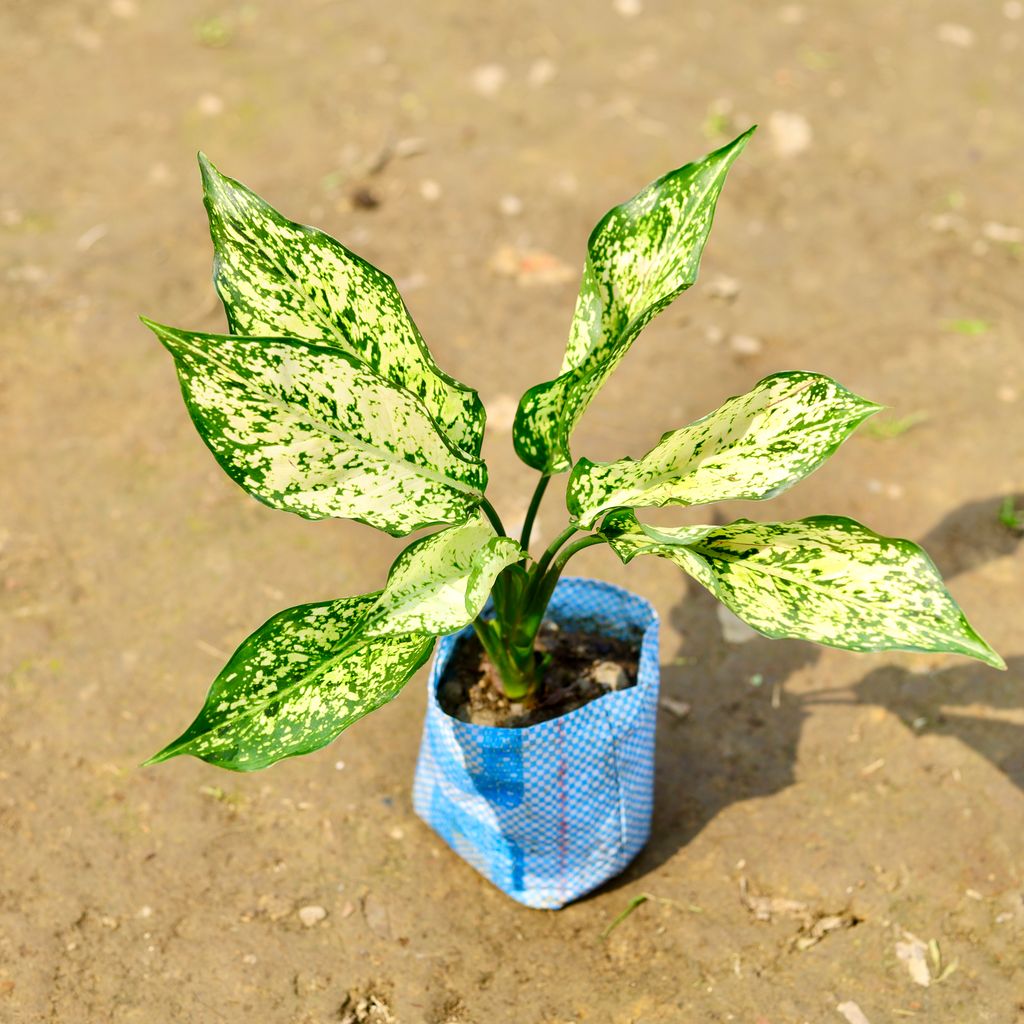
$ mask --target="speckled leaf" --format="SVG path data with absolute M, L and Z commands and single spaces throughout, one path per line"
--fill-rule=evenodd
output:
M 664 435 L 660 443 L 640 460 L 629 458 L 601 465 L 580 458 L 571 475 L 567 493 L 568 509 L 588 529 L 601 514 L 615 507 L 659 507 L 667 505 L 697 505 L 721 500 L 770 498 L 807 476 L 823 463 L 858 424 L 881 408 L 851 393 L 829 377 L 806 372 L 786 372 L 767 377 L 746 394 L 729 399 L 720 408 L 687 427 Z
M 710 230 L 715 206 L 728 171 L 753 132 L 752 128 L 718 151 L 661 177 L 627 202 L 610 210 L 592 231 L 578 301 L 559 378 L 531 388 L 520 401 L 513 432 L 516 451 L 525 463 L 547 473 L 565 471 L 571 464 L 569 437 L 590 401 L 621 360 L 643 327 L 696 279 L 702 251 Z
M 884 537 L 846 517 L 820 516 L 784 523 L 755 523 L 743 520 L 721 527 L 656 528 L 640 524 L 630 510 L 620 510 L 607 516 L 601 532 L 625 563 L 638 554 L 654 554 L 673 560 L 754 629 L 769 637 L 795 637 L 853 651 L 901 650 L 954 652 L 973 657 L 1000 669 L 1006 667 L 998 654 L 974 631 L 944 586 L 938 571 L 924 551 L 910 541 Z
M 418 634 L 371 638 L 362 629 L 367 613 L 374 607 L 379 593 L 296 607 L 279 613 L 243 642 L 211 687 L 204 706 L 190 728 L 146 763 L 158 763 L 186 753 L 218 766 L 239 771 L 254 771 L 289 757 L 311 752 L 329 743 L 353 722 L 391 700 L 429 656 L 435 637 Z
M 285 336 L 336 347 L 356 356 L 385 379 L 416 394 L 449 439 L 472 455 L 479 455 L 484 431 L 485 414 L 477 393 L 443 373 L 434 362 L 392 279 L 321 231 L 289 221 L 243 185 L 223 175 L 201 154 L 204 194 L 215 250 L 214 281 L 225 307 L 232 333 L 248 336 Z
M 144 320 L 174 357 L 185 400 L 197 429 L 221 465 L 236 482 L 264 503 L 313 519 L 340 517 L 355 519 L 399 536 L 429 524 L 465 522 L 480 503 L 487 480 L 484 463 L 448 443 L 416 397 L 381 378 L 349 353 L 288 338 L 242 338 L 179 331 Z
M 391 568 L 387 584 L 376 607 L 369 616 L 367 633 L 384 635 L 414 631 L 445 634 L 457 631 L 468 624 L 482 611 L 497 576 L 507 566 L 519 561 L 523 555 L 521 546 L 511 538 L 498 536 L 484 516 L 463 525 L 452 527 L 416 541 L 400 554 Z

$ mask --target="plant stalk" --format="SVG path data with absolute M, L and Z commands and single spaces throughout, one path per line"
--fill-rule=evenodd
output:
M 560 575 L 565 565 L 572 556 L 585 548 L 598 544 L 604 543 L 604 538 L 591 535 L 580 539 L 569 545 L 562 550 L 554 561 L 550 573 Z
M 507 536 L 505 529 L 499 516 L 495 509 L 487 499 L 483 498 L 480 506 L 499 536 Z
M 528 583 L 513 600 L 511 606 L 506 599 L 509 595 L 507 590 L 495 591 L 495 619 L 475 619 L 473 627 L 488 657 L 500 676 L 505 695 L 511 700 L 532 699 L 542 684 L 544 660 L 538 660 L 534 647 L 535 639 L 557 583 L 566 564 L 573 555 L 586 548 L 604 542 L 601 537 L 589 535 L 563 547 L 578 529 L 570 526 L 554 540 L 532 571 Z
M 523 524 L 520 543 L 524 550 L 528 550 L 533 526 L 540 505 L 549 482 L 551 478 L 549 474 L 542 474 L 532 496 Z
M 557 552 L 575 533 L 579 532 L 577 527 L 573 526 L 569 526 L 554 539 L 538 561 L 534 571 L 535 575 L 538 577 L 544 574 Z

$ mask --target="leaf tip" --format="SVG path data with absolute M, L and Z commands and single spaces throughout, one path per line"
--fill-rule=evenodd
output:
M 972 628 L 971 631 L 973 637 L 977 642 L 977 651 L 973 656 L 987 665 L 995 669 L 1006 672 L 1007 668 L 1006 662 L 999 653 Z
M 160 342 L 167 346 L 175 332 L 172 328 L 154 321 L 141 314 L 139 318 L 142 324 L 155 334 Z
M 735 159 L 743 150 L 759 126 L 755 123 L 720 149 L 718 153 L 731 159 Z
M 173 745 L 161 750 L 141 763 L 139 767 L 144 768 L 156 765 L 164 762 L 175 756 L 179 752 L 172 749 Z
M 168 330 L 165 326 L 151 319 L 144 315 L 140 314 L 139 317 L 140 322 L 148 329 L 158 336 L 158 338 L 162 338 L 163 334 Z
M 200 169 L 202 179 L 205 188 L 209 188 L 218 182 L 222 177 L 217 169 L 202 150 L 197 152 L 197 159 Z

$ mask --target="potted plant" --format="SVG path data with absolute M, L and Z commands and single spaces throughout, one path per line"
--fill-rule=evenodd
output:
M 519 538 L 510 537 L 486 496 L 487 469 L 480 456 L 486 414 L 476 393 L 437 368 L 390 278 L 319 230 L 291 222 L 199 156 L 215 253 L 215 284 L 226 309 L 229 335 L 198 334 L 145 321 L 172 355 L 192 420 L 229 476 L 262 503 L 312 519 L 345 516 L 398 537 L 436 526 L 399 553 L 381 590 L 281 611 L 245 640 L 213 683 L 205 704 L 190 728 L 146 763 L 189 754 L 224 768 L 248 772 L 319 748 L 399 693 L 442 638 L 430 675 L 428 709 L 414 793 L 415 809 L 462 855 L 513 897 L 533 907 L 559 907 L 621 870 L 643 845 L 649 829 L 658 673 L 656 614 L 646 601 L 608 584 L 562 576 L 572 555 L 590 545 L 607 544 L 623 562 L 650 554 L 674 561 L 758 632 L 854 650 L 950 651 L 1003 667 L 1000 657 L 969 625 L 926 554 L 912 542 L 880 536 L 848 518 L 820 516 L 794 521 L 660 528 L 640 521 L 636 509 L 772 497 L 814 471 L 862 421 L 880 408 L 816 372 L 775 373 L 690 425 L 670 432 L 643 458 L 597 463 L 570 455 L 570 436 L 588 404 L 648 322 L 694 281 L 720 189 L 753 129 L 712 154 L 663 176 L 601 219 L 591 236 L 562 372 L 524 394 L 512 428 L 517 455 L 541 474 Z M 568 526 L 541 552 L 530 554 L 531 527 L 551 476 L 567 472 Z

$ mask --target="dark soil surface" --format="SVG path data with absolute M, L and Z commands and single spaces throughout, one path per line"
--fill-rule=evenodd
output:
M 0 164 L 0 436 L 4 438 L 0 541 L 0 1018 L 3 1024 L 318 1024 L 348 1019 L 428 1024 L 848 1024 L 858 1011 L 872 1024 L 1022 1024 L 1024 1014 L 1024 550 L 998 513 L 1007 495 L 1024 505 L 1024 198 L 1024 10 L 1019 0 L 562 0 L 379 0 L 5 0 L 0 5 L 0 79 L 5 97 Z M 739 631 L 703 590 L 662 559 L 622 564 L 599 546 L 574 557 L 570 571 L 628 586 L 661 613 L 661 693 L 692 711 L 659 714 L 653 831 L 646 849 L 616 882 L 557 913 L 523 909 L 486 883 L 414 816 L 409 795 L 425 707 L 425 669 L 401 695 L 318 753 L 251 775 L 226 774 L 187 757 L 144 770 L 138 764 L 186 728 L 232 649 L 281 608 L 378 590 L 403 543 L 351 522 L 310 522 L 258 505 L 224 475 L 191 425 L 170 360 L 136 315 L 198 330 L 222 331 L 195 150 L 299 220 L 321 226 L 395 277 L 440 367 L 478 388 L 488 408 L 488 495 L 510 529 L 522 520 L 536 476 L 516 460 L 509 435 L 518 396 L 559 371 L 589 230 L 610 206 L 756 120 L 761 126 L 727 182 L 697 284 L 645 330 L 574 432 L 573 453 L 597 461 L 633 456 L 777 370 L 813 369 L 888 407 L 805 482 L 769 502 L 658 511 L 661 524 L 842 514 L 925 545 L 974 625 L 1008 660 L 1006 674 L 957 657 L 845 653 Z M 550 542 L 566 522 L 557 479 L 540 509 L 539 539 Z
M 449 715 L 474 724 L 511 728 L 522 728 L 564 715 L 612 691 L 623 690 L 636 684 L 640 647 L 615 638 L 587 632 L 559 628 L 555 623 L 545 623 L 538 633 L 535 649 L 545 662 L 540 691 L 531 701 L 511 703 L 502 690 L 500 679 L 475 635 L 467 635 L 457 643 L 438 690 L 440 705 Z

